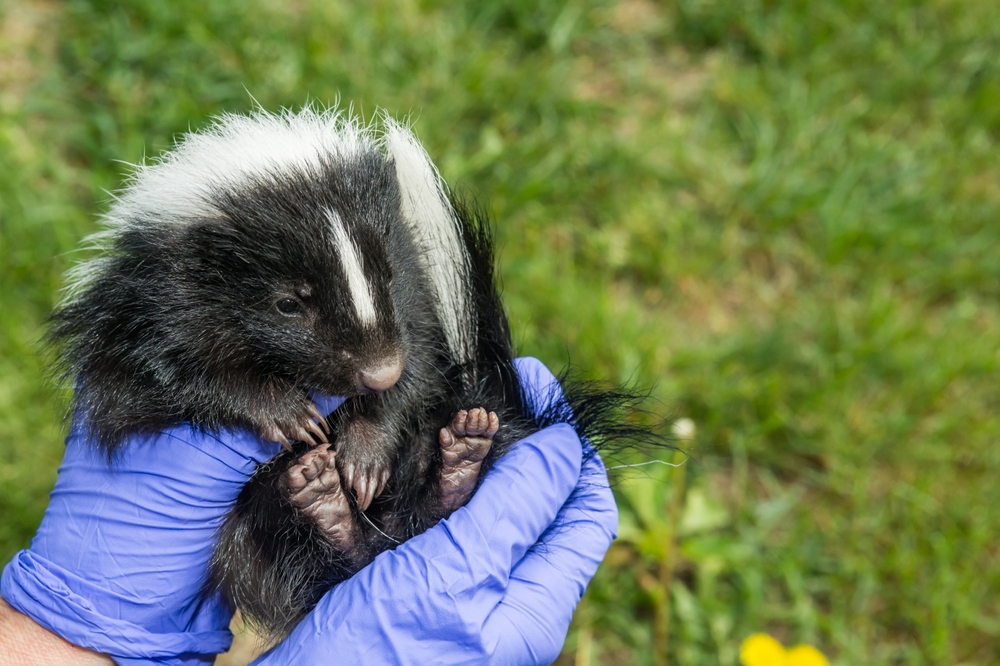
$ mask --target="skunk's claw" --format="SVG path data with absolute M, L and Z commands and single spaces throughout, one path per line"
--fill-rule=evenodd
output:
M 263 429 L 261 433 L 260 433 L 265 440 L 279 443 L 286 451 L 291 451 L 291 443 L 288 437 L 281 428 L 275 424 L 271 424 Z
M 386 486 L 389 479 L 390 475 L 388 470 L 382 470 L 378 476 L 378 486 L 375 492 L 375 497 L 378 497 L 384 490 Z
M 329 442 L 327 435 L 330 431 L 329 423 L 322 415 L 314 403 L 308 401 L 296 409 L 296 413 L 286 418 L 280 417 L 258 429 L 260 434 L 266 440 L 280 443 L 284 449 L 291 450 L 291 441 L 301 441 L 312 447 Z
M 317 443 L 313 438 L 311 434 L 300 425 L 293 430 L 293 436 L 296 441 L 300 441 L 305 443 L 311 447 L 315 447 Z
M 321 425 L 326 434 L 330 434 L 331 429 L 327 420 L 318 409 L 314 403 L 310 403 L 308 409 L 309 415 L 313 418 Z M 328 440 L 324 438 L 323 441 L 327 442 Z
M 374 489 L 372 485 L 372 478 L 368 475 L 361 475 L 355 488 L 356 495 L 359 507 L 362 512 L 366 511 L 372 500 Z
M 389 470 L 381 469 L 370 469 L 348 463 L 343 465 L 340 475 L 344 487 L 354 489 L 358 509 L 364 513 L 371 504 L 384 490 L 390 475 Z
M 343 486 L 349 488 L 354 488 L 355 472 L 356 472 L 354 464 L 345 464 L 340 474 Z
M 384 488 L 389 476 L 388 472 L 384 470 L 371 469 L 357 474 L 355 478 L 355 483 L 350 485 L 355 491 L 358 507 L 362 512 L 366 511 L 374 499 L 380 495 Z
M 306 428 L 318 438 L 322 443 L 326 444 L 330 443 L 328 438 L 320 426 L 315 421 L 309 420 L 306 425 Z

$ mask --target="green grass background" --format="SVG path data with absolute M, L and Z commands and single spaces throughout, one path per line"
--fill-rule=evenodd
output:
M 595 377 L 652 383 L 665 412 L 694 420 L 693 459 L 680 469 L 656 465 L 613 472 L 622 515 L 621 534 L 578 610 L 560 664 L 737 664 L 739 641 L 756 630 L 819 647 L 836 665 L 1000 664 L 1000 484 L 998 480 L 1000 305 L 1000 5 L 993 0 L 766 0 L 403 2 L 346 3 L 323 0 L 136 0 L 131 2 L 0 0 L 0 562 L 27 545 L 44 509 L 61 454 L 66 393 L 45 382 L 37 340 L 77 246 L 132 163 L 156 154 L 218 112 L 340 101 L 369 116 L 379 107 L 414 118 L 416 130 L 450 182 L 488 202 L 498 223 L 506 298 L 520 350 L 558 367 L 569 358 Z

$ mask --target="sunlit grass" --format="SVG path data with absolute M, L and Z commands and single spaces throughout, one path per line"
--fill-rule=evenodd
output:
M 41 2 L 25 0 L 0 8 L 0 368 L 0 558 L 27 544 L 41 516 L 61 451 L 60 420 L 66 393 L 46 384 L 36 343 L 74 249 L 127 169 L 116 160 L 136 162 L 169 146 L 176 133 L 203 126 L 214 113 L 342 100 L 368 116 L 380 105 L 399 117 L 408 114 L 448 181 L 491 206 L 497 220 L 506 297 L 520 349 L 558 367 L 569 358 L 592 376 L 652 383 L 664 409 L 696 425 L 684 471 L 657 465 L 614 472 L 622 514 L 621 536 L 589 590 L 567 643 L 563 663 L 640 664 L 667 663 L 736 666 L 742 639 L 764 631 L 786 645 L 813 644 L 834 664 L 990 664 L 1000 661 L 998 440 L 1000 297 L 1000 6 L 995 2 L 751 2 L 687 0 L 659 3 L 399 2 Z

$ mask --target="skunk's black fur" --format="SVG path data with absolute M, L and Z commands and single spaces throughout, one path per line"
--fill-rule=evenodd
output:
M 350 576 L 377 554 L 427 529 L 444 516 L 434 491 L 442 463 L 437 433 L 459 410 L 481 407 L 497 413 L 501 425 L 480 476 L 518 439 L 555 422 L 568 422 L 598 448 L 656 441 L 656 435 L 626 418 L 642 397 L 630 391 L 563 379 L 564 397 L 526 395 L 516 373 L 509 328 L 494 275 L 494 247 L 488 222 L 450 196 L 411 134 L 388 120 L 390 138 L 380 143 L 350 120 L 307 110 L 296 115 L 229 117 L 205 134 L 189 136 L 171 156 L 139 173 L 108 214 L 103 256 L 91 262 L 69 299 L 52 316 L 51 341 L 60 348 L 66 374 L 76 380 L 75 412 L 87 421 L 92 440 L 113 458 L 130 436 L 186 422 L 208 430 L 243 427 L 265 434 L 275 427 L 287 432 L 309 417 L 310 394 L 345 395 L 350 399 L 331 415 L 332 436 L 341 438 L 359 419 L 375 426 L 374 436 L 338 452 L 338 468 L 346 455 L 364 464 L 388 466 L 393 471 L 385 490 L 363 514 L 354 506 L 356 552 L 348 559 L 290 501 L 280 479 L 306 446 L 302 444 L 259 467 L 241 493 L 220 534 L 207 590 L 220 589 L 257 629 L 276 637 L 288 632 L 330 587 Z M 323 146 L 304 143 L 305 158 L 283 148 L 245 168 L 243 154 L 230 161 L 243 171 L 234 176 L 223 173 L 226 159 L 203 169 L 206 182 L 188 182 L 203 160 L 256 149 L 253 139 L 289 131 L 323 136 Z M 375 395 L 359 393 L 358 372 L 392 358 L 402 358 L 402 376 L 393 388 Z M 447 214 L 433 233 L 425 233 L 419 220 L 427 200 Z M 329 229 L 340 223 L 361 262 L 353 270 L 362 275 L 368 291 L 359 288 L 341 235 Z M 373 307 L 367 311 L 357 302 L 360 295 Z

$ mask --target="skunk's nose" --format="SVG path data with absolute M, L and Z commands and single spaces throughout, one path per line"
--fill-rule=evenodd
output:
M 400 377 L 402 369 L 401 358 L 397 357 L 386 363 L 376 367 L 364 368 L 358 371 L 357 378 L 358 390 L 363 393 L 378 393 L 386 391 L 395 385 Z

